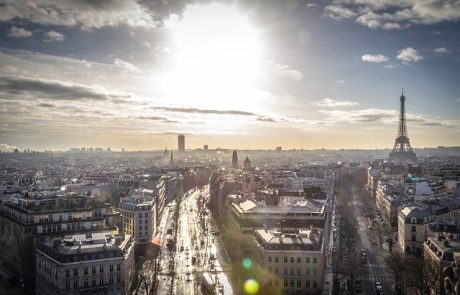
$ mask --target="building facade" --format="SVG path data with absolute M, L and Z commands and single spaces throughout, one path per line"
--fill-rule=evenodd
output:
M 144 189 L 139 189 L 134 191 L 128 196 L 121 199 L 118 208 L 122 217 L 122 229 L 124 233 L 132 236 L 136 244 L 146 244 L 151 243 L 156 228 L 155 199 L 153 195 L 153 191 Z
M 74 294 L 130 294 L 130 289 L 134 276 L 134 243 L 130 235 L 115 236 L 108 232 L 101 233 L 69 235 L 62 239 L 56 238 L 45 241 L 36 251 L 36 295 L 57 294 L 67 295 Z
M 314 228 L 308 229 L 284 230 L 275 229 L 271 230 L 260 229 L 255 231 L 255 238 L 260 254 L 261 264 L 267 269 L 269 274 L 262 283 L 269 286 L 269 289 L 278 290 L 280 294 L 321 294 L 325 261 L 323 233 L 322 229 Z

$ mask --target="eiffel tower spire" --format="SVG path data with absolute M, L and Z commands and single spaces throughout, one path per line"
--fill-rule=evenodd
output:
M 402 94 L 400 98 L 400 113 L 399 120 L 398 131 L 394 146 L 392 151 L 389 156 L 388 161 L 398 163 L 413 163 L 417 162 L 417 158 L 411 147 L 409 139 L 407 132 L 406 122 L 405 107 L 405 101 L 406 99 L 404 95 L 404 89 L 402 89 Z

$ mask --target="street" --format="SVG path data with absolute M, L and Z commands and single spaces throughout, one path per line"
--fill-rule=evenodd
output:
M 171 204 L 164 213 L 158 231 L 163 241 L 159 258 L 161 269 L 159 277 L 159 286 L 157 294 L 202 294 L 201 285 L 203 273 L 209 273 L 216 290 L 216 294 L 222 294 L 229 295 L 233 293 L 229 279 L 227 275 L 232 269 L 218 232 L 207 209 L 203 207 L 198 209 L 199 198 L 208 198 L 208 188 L 197 189 L 187 192 L 182 199 L 178 208 L 177 227 L 175 229 L 174 215 L 177 205 Z

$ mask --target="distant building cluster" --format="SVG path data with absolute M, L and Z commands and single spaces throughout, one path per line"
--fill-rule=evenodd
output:
M 268 274 L 260 283 L 268 290 L 281 290 L 286 294 L 322 294 L 324 287 L 328 244 L 331 238 L 330 216 L 329 209 L 333 195 L 333 167 L 323 166 L 314 167 L 306 165 L 288 169 L 284 167 L 267 169 L 254 168 L 248 156 L 239 168 L 237 152 L 233 151 L 232 169 L 225 173 L 214 173 L 210 180 L 210 206 L 222 222 L 243 236 L 241 245 L 243 254 L 255 249 L 252 255 Z
M 375 162 L 368 170 L 368 181 L 367 186 L 371 193 L 376 211 L 381 218 L 381 223 L 385 226 L 391 226 L 397 234 L 395 243 L 399 251 L 423 257 L 424 261 L 424 271 L 428 274 L 427 278 L 432 280 L 431 288 L 432 294 L 443 294 L 441 272 L 444 267 L 455 261 L 455 257 L 460 258 L 458 223 L 460 219 L 460 165 L 447 160 L 441 161 L 437 159 L 414 165 L 406 165 L 383 162 Z

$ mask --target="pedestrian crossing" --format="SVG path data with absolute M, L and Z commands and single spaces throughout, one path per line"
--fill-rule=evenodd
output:
M 378 281 L 379 282 L 384 283 L 382 282 L 392 283 L 393 281 L 394 280 L 384 277 L 376 277 L 369 275 L 364 277 L 363 276 L 362 280 L 369 281 L 373 283 Z

